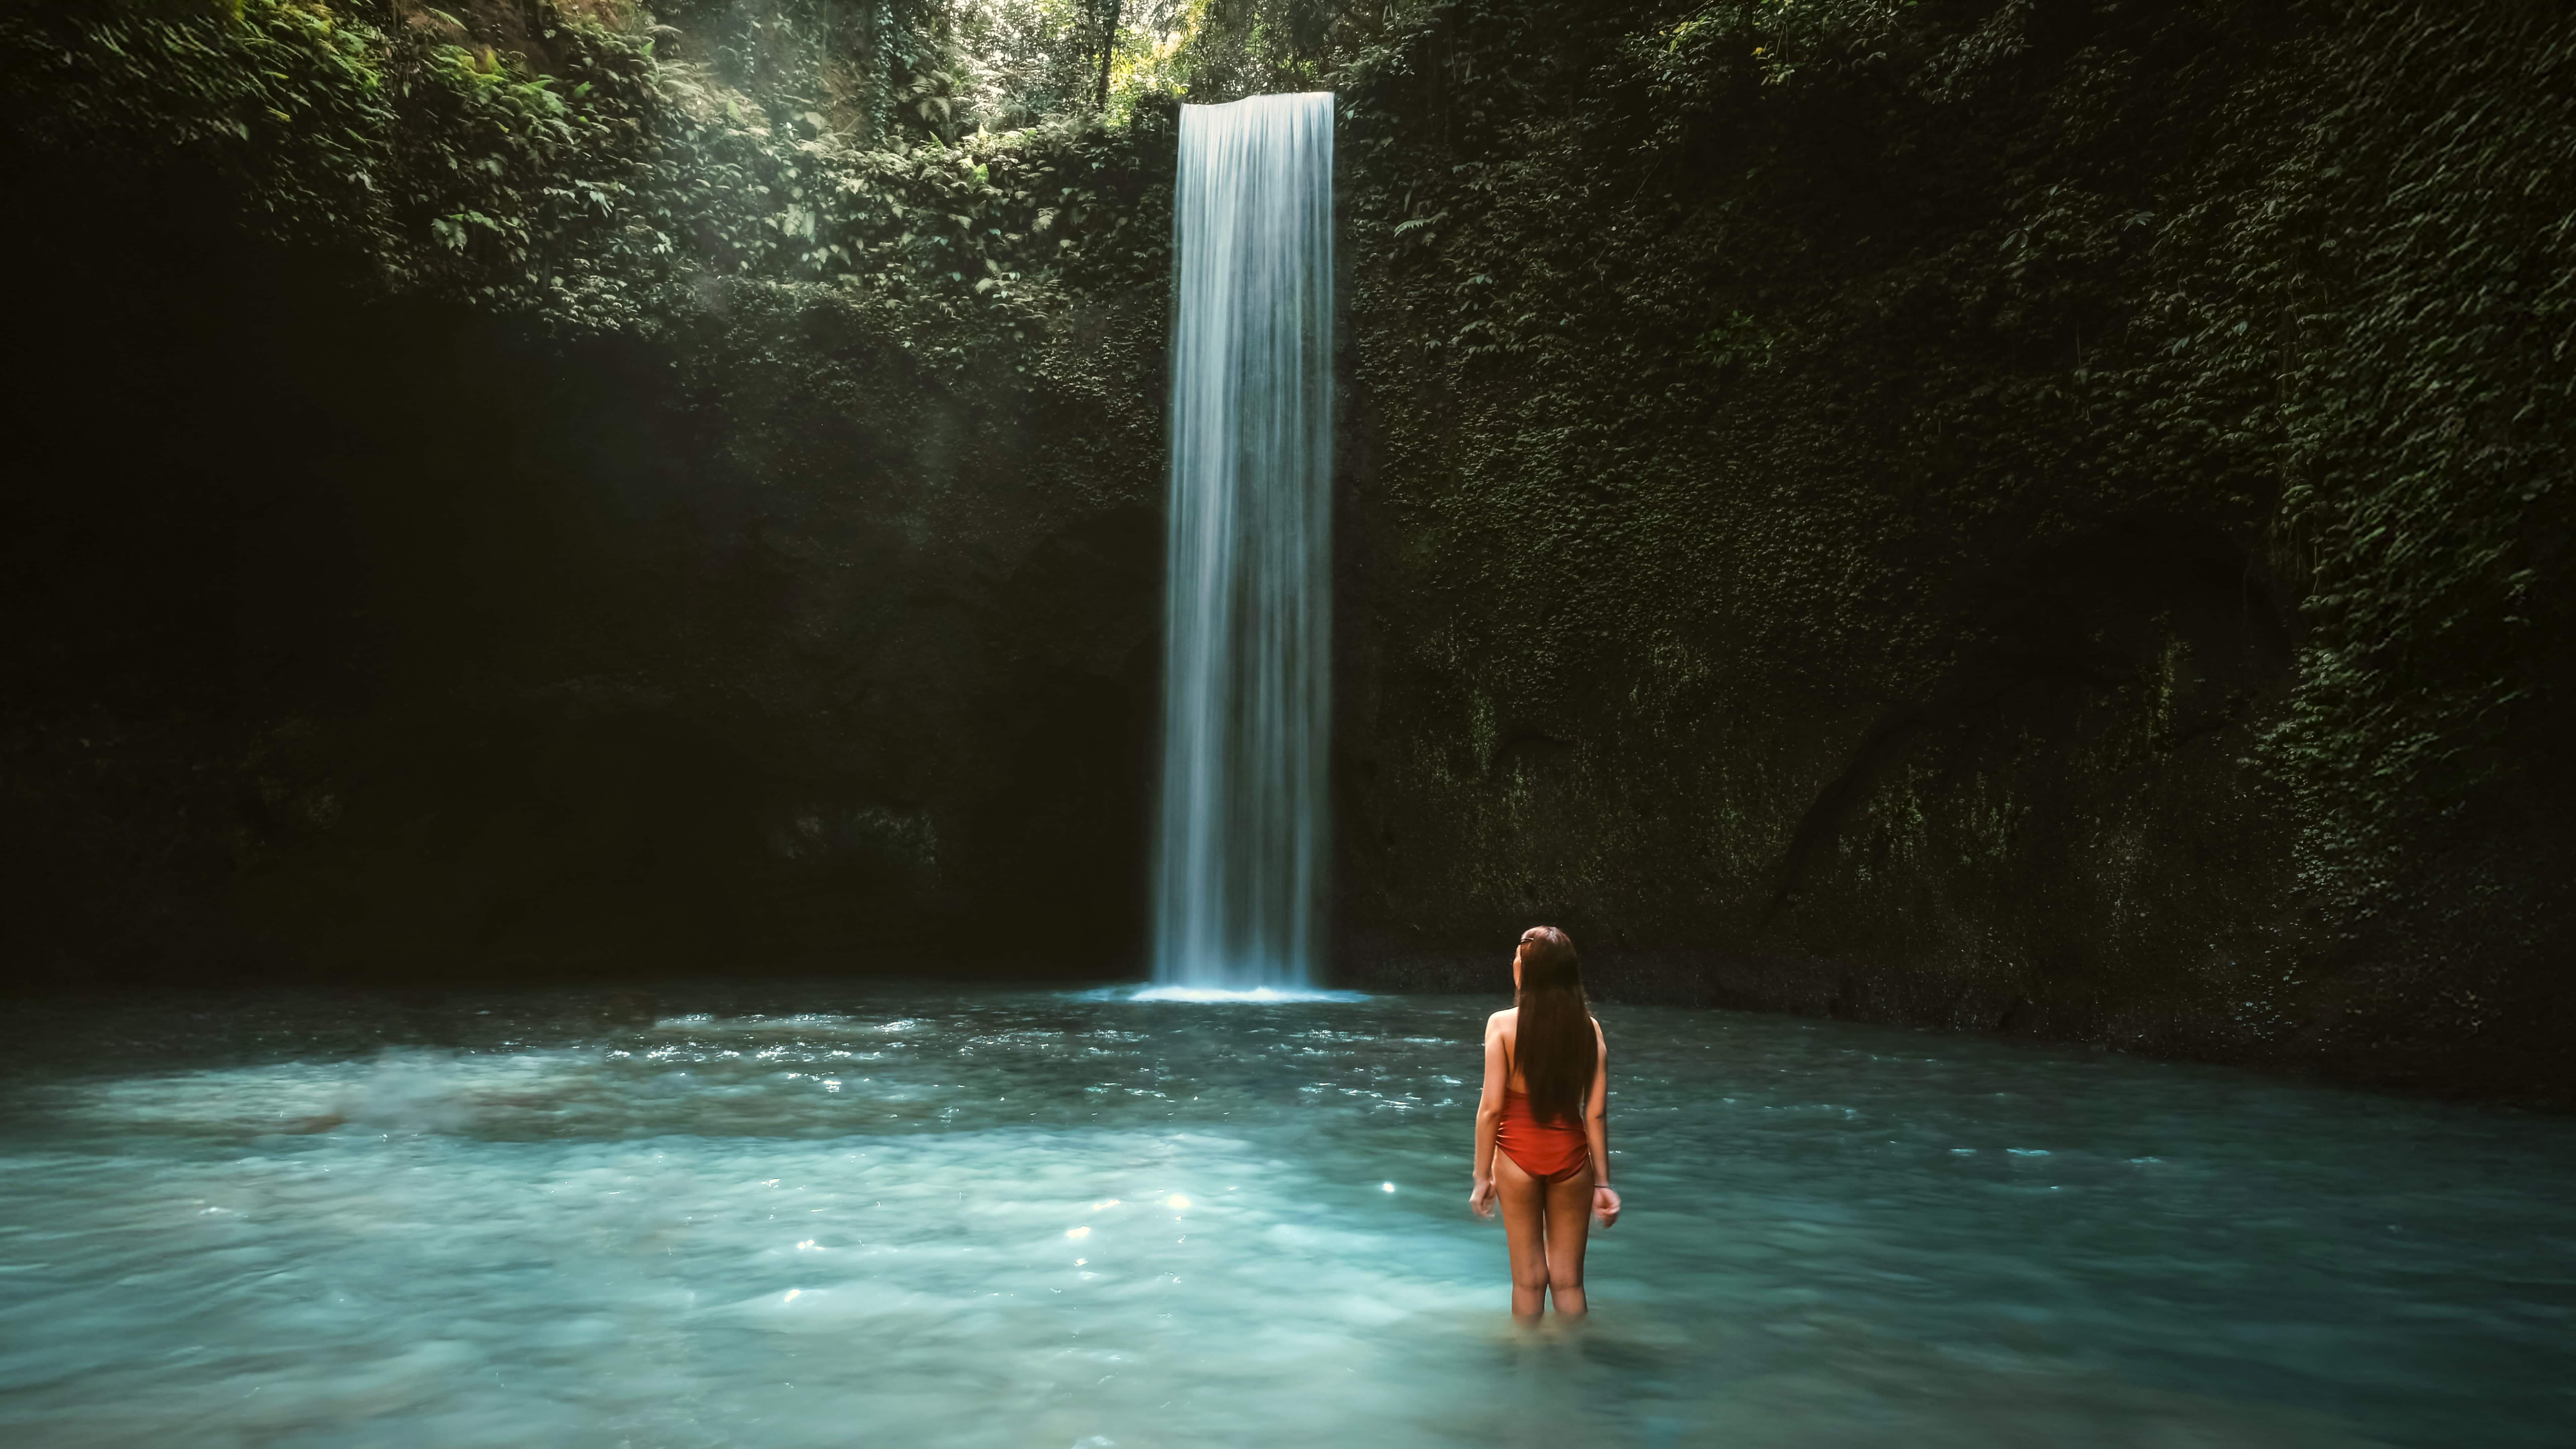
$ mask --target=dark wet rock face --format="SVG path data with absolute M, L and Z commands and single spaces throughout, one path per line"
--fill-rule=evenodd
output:
M 1501 989 L 1505 942 L 1532 920 L 1567 925 L 1604 993 L 2013 1031 L 2397 1081 L 2569 1099 L 2571 811 L 2564 600 L 2566 396 L 2576 359 L 2517 309 L 2568 296 L 2563 245 L 2541 239 L 2576 200 L 2540 159 L 2576 129 L 2552 80 L 2576 49 L 2568 24 L 2513 7 L 2355 17 L 2300 6 L 2004 5 L 1985 15 L 1809 10 L 1805 21 L 1721 5 L 1666 34 L 1641 7 L 1550 10 L 1548 60 L 1524 58 L 1534 7 L 1461 7 L 1353 94 L 1353 413 L 1344 436 L 1342 918 L 1360 980 Z M 2403 82 L 2368 58 L 2404 52 Z
M 19 981 L 472 978 L 906 966 L 932 959 L 1097 972 L 1137 951 L 1159 600 L 1159 294 L 1099 298 L 1063 337 L 999 332 L 998 355 L 919 365 L 881 313 L 816 291 L 739 286 L 659 338 L 554 346 L 448 308 L 363 307 L 259 254 L 143 272 L 112 236 L 41 249 L 47 274 L 77 279 L 20 312 L 14 337 L 55 360 L 20 398 L 18 436 L 36 440 L 12 481 L 8 856 L 10 976 Z
M 1350 984 L 1501 991 L 1507 942 L 1534 920 L 1571 929 L 1602 994 L 1992 1029 L 2563 1103 L 2576 1024 L 2568 411 L 2576 24 L 2546 7 L 2114 4 L 1699 6 L 1483 0 L 1356 17 L 1342 68 L 1335 798 L 1338 965 Z M 413 980 L 1021 966 L 1098 975 L 1138 963 L 1158 680 L 1169 114 L 1016 142 L 906 132 L 908 152 L 835 150 L 845 118 L 657 80 L 664 58 L 741 49 L 572 27 L 544 57 L 604 99 L 551 151 L 474 107 L 511 92 L 422 29 L 385 28 L 365 62 L 435 101 L 385 113 L 305 9 L 251 2 L 240 13 L 114 9 L 0 22 L 12 193 L 46 202 L 8 235 L 11 465 L 0 487 L 0 949 L 11 981 Z M 249 25 L 343 128 L 231 125 L 234 91 L 121 81 L 82 35 Z M 527 256 L 429 224 L 468 204 L 526 231 Z M 457 22 L 487 29 L 536 10 L 491 0 Z M 570 169 L 623 190 L 563 201 Z M 353 191 L 342 135 L 377 169 Z

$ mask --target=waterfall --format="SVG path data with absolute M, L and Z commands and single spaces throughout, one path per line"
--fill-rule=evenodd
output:
M 1311 978 L 1323 911 L 1329 675 L 1333 96 L 1311 92 L 1181 108 L 1175 211 L 1163 762 L 1154 872 L 1154 978 L 1163 988 L 1239 990 L 1304 986 Z

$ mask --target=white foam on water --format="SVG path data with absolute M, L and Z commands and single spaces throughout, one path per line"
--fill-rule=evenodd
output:
M 912 1023 L 869 1021 L 838 1013 L 750 1014 L 727 1017 L 704 1013 L 662 1018 L 653 1023 L 655 1031 L 697 1033 L 813 1033 L 855 1029 L 870 1030 L 902 1030 Z
M 1240 989 L 1155 985 L 1117 993 L 1125 999 L 1141 1002 L 1233 1003 L 1349 1003 L 1370 1000 L 1366 993 L 1315 988 L 1277 987 L 1264 986 Z

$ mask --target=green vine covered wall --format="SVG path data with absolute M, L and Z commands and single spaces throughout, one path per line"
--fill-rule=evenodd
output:
M 679 8 L 686 30 L 625 3 L 96 3 L 0 21 L 13 183 L 61 202 L 9 243 L 18 274 L 49 279 L 12 318 L 14 353 L 47 359 L 9 398 L 25 451 L 8 499 L 19 544 L 7 665 L 24 686 L 5 709 L 13 976 L 42 981 L 428 977 L 899 966 L 919 958 L 1095 970 L 1135 949 L 1155 631 L 1164 294 L 1173 113 L 1166 99 L 991 131 L 949 65 L 960 41 L 942 8 L 806 3 Z
M 1338 557 L 1337 924 L 1352 980 L 1492 988 L 1494 942 L 1539 918 L 1573 930 L 1605 992 L 2011 1030 L 2378 1079 L 2563 1099 L 2571 876 L 2567 552 L 2576 22 L 2554 5 L 2337 0 L 1265 0 L 1130 8 L 1115 35 L 1085 5 L 573 0 L 88 0 L 0 17 L 0 92 L 24 301 L 12 308 L 14 477 L 1 750 L 14 978 L 49 981 L 719 969 L 963 958 L 1097 971 L 1136 959 L 1154 692 L 1173 105 L 1318 84 L 1340 93 L 1345 339 Z
M 1446 980 L 1437 953 L 1536 915 L 1624 944 L 1639 990 L 1858 1015 L 2013 1027 L 2215 1057 L 2312 1062 L 2379 1079 L 2544 1084 L 2570 1030 L 2567 725 L 2567 411 L 2576 378 L 2571 24 L 2546 7 L 2258 3 L 1745 3 L 1700 6 L 1458 5 L 1360 59 L 1346 81 L 1357 188 L 1351 590 L 1372 602 L 1348 680 L 1350 906 L 1390 976 Z

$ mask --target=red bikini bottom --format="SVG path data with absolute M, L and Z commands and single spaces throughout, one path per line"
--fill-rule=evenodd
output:
M 1535 1116 L 1525 1093 L 1507 1092 L 1496 1132 L 1496 1147 L 1536 1180 L 1546 1184 L 1566 1180 L 1592 1168 L 1588 1132 L 1580 1125 L 1540 1122 Z

